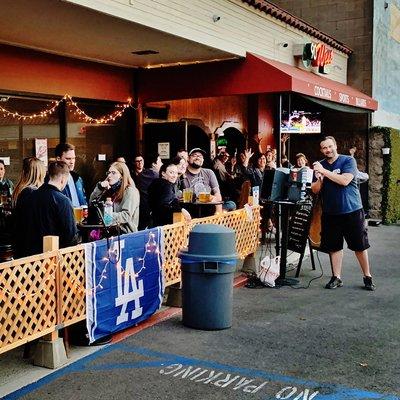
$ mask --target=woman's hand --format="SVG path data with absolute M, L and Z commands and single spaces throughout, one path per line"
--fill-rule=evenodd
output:
M 110 184 L 107 179 L 106 180 L 99 182 L 99 185 L 104 189 L 108 189 L 106 190 L 110 189 Z

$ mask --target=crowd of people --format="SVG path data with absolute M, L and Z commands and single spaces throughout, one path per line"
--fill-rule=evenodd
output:
M 87 199 L 82 178 L 74 171 L 76 158 L 75 147 L 67 143 L 60 143 L 55 150 L 55 159 L 49 163 L 47 171 L 42 161 L 34 157 L 24 158 L 21 176 L 14 189 L 13 182 L 4 176 L 6 172 L 4 162 L 0 160 L 0 192 L 2 205 L 8 203 L 12 211 L 10 240 L 13 246 L 15 259 L 42 252 L 43 237 L 49 235 L 58 236 L 60 248 L 78 243 L 80 238 L 74 213 L 75 208 L 112 200 L 112 224 L 117 227 L 120 234 L 173 223 L 174 212 L 181 212 L 186 222 L 197 216 L 193 204 L 182 202 L 182 192 L 190 188 L 194 200 L 199 199 L 202 193 L 207 194 L 209 204 L 202 208 L 202 217 L 226 210 L 231 211 L 237 208 L 244 183 L 249 182 L 251 187 L 263 188 L 267 177 L 277 168 L 276 150 L 270 149 L 263 153 L 245 149 L 237 155 L 230 155 L 224 147 L 213 160 L 206 160 L 207 154 L 202 148 L 178 151 L 174 159 L 162 162 L 158 154 L 143 156 L 139 154 L 134 159 L 134 168 L 130 171 L 123 157 L 119 157 L 109 166 L 105 178 L 97 183 Z M 325 196 L 322 224 L 322 241 L 332 256 L 333 276 L 326 288 L 335 288 L 343 285 L 340 277 L 342 256 L 341 243 L 344 237 L 356 254 L 364 274 L 365 288 L 373 289 L 366 250 L 369 245 L 363 227 L 366 223 L 356 187 L 360 175 L 353 156 L 338 156 L 334 140 L 330 137 L 321 143 L 321 150 L 327 158 L 326 162 L 314 163 L 315 179 L 313 190 Z M 267 203 L 263 208 L 261 231 L 263 235 L 274 228 L 272 206 Z M 356 227 L 348 234 L 332 236 L 339 217 L 344 214 L 342 225 Z M 330 172 L 330 161 L 343 162 L 342 169 L 350 172 L 342 174 L 340 180 Z M 341 205 L 331 204 L 338 187 L 330 181 L 344 187 L 345 197 Z M 307 157 L 302 153 L 297 153 L 294 162 L 296 169 L 308 166 Z M 293 167 L 283 152 L 281 166 Z M 321 184 L 325 176 L 326 184 Z M 213 167 L 206 169 L 205 164 Z M 349 212 L 353 219 L 349 220 Z
M 48 235 L 59 236 L 60 248 L 78 243 L 80 237 L 74 217 L 74 209 L 111 199 L 113 206 L 112 220 L 121 234 L 172 223 L 174 212 L 181 212 L 186 221 L 198 216 L 197 209 L 191 205 L 182 202 L 182 193 L 184 189 L 192 189 L 194 201 L 204 192 L 208 195 L 209 204 L 202 207 L 202 217 L 226 210 L 228 211 L 237 209 L 243 183 L 248 180 L 251 186 L 261 186 L 264 171 L 276 169 L 276 152 L 269 150 L 264 154 L 260 153 L 255 154 L 249 149 L 231 156 L 226 149 L 221 149 L 214 160 L 208 160 L 206 152 L 202 149 L 180 150 L 172 160 L 162 162 L 158 154 L 136 155 L 131 171 L 123 157 L 119 157 L 109 167 L 104 179 L 97 184 L 87 197 L 83 180 L 75 170 L 76 155 L 74 146 L 67 143 L 59 143 L 55 149 L 55 159 L 49 162 L 47 172 L 44 163 L 35 157 L 24 158 L 20 179 L 14 187 L 13 182 L 5 176 L 6 170 L 4 162 L 0 159 L 0 193 L 3 206 L 8 203 L 8 207 L 2 208 L 12 212 L 11 222 L 8 227 L 10 235 L 5 240 L 13 244 L 15 258 L 42 252 L 42 237 Z M 267 214 L 268 228 L 272 228 L 271 215 Z M 211 164 L 212 168 L 204 167 Z

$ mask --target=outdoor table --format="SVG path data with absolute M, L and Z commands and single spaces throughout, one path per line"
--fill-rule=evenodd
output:
M 78 223 L 77 226 L 78 230 L 80 233 L 82 238 L 82 242 L 86 243 L 91 241 L 98 240 L 90 237 L 90 233 L 94 230 L 98 230 L 100 231 L 100 235 L 99 239 L 108 238 L 106 237 L 110 237 L 113 235 L 109 232 L 114 230 L 114 229 L 117 225 L 118 224 L 114 224 L 107 226 L 103 224 L 94 224 Z
M 192 217 L 197 218 L 208 216 L 215 214 L 215 206 L 218 205 L 222 205 L 223 201 L 200 202 L 196 200 L 196 201 L 189 203 L 185 203 L 181 200 L 180 202 L 183 208 L 184 208 L 190 213 Z

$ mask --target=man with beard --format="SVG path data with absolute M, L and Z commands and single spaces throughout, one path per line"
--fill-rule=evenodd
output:
M 361 198 L 356 179 L 357 173 L 357 166 L 354 157 L 338 154 L 336 140 L 331 136 L 325 136 L 320 143 L 320 149 L 326 159 L 313 164 L 316 179 L 312 185 L 312 192 L 322 194 L 321 244 L 321 248 L 329 253 L 332 266 L 332 277 L 324 288 L 333 289 L 343 286 L 341 275 L 343 252 L 343 239 L 345 239 L 350 250 L 354 251 L 364 276 L 364 289 L 372 291 L 376 288 L 372 281 L 367 250 L 370 246 L 368 240 L 366 224 Z
M 211 193 L 211 202 L 221 202 L 222 199 L 217 179 L 215 173 L 210 169 L 202 168 L 204 161 L 205 151 L 199 148 L 194 148 L 189 153 L 188 164 L 185 176 L 183 180 L 183 188 L 192 188 L 195 196 L 198 197 L 201 192 Z M 221 204 L 211 207 L 205 214 L 202 209 L 202 215 L 204 216 L 212 214 L 214 210 L 217 212 L 222 212 L 222 206 Z

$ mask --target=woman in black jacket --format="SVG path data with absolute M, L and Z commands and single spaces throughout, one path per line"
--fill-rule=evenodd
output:
M 175 186 L 178 176 L 178 170 L 176 165 L 172 162 L 165 162 L 161 167 L 159 173 L 159 178 L 155 179 L 150 185 L 148 191 L 149 199 L 149 203 L 152 215 L 152 226 L 160 226 L 173 223 L 173 212 L 181 212 L 186 220 L 190 221 L 191 217 L 187 210 L 181 207 L 179 200 L 176 196 Z

